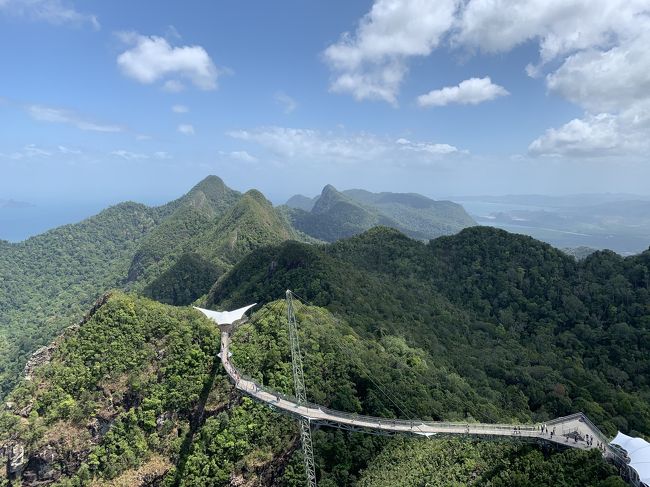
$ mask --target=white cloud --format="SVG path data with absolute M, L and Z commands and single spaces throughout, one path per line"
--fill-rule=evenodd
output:
M 174 25 L 170 25 L 166 28 L 165 33 L 166 31 L 166 37 L 171 38 L 178 39 L 178 40 L 182 39 L 182 37 Z
M 110 152 L 111 155 L 131 161 L 134 160 L 139 160 L 148 159 L 149 155 L 141 153 L 136 153 L 129 151 L 121 149 L 122 150 L 117 150 Z
M 243 151 L 233 151 L 229 153 L 229 157 L 233 159 L 236 159 L 241 161 L 251 163 L 256 162 L 259 160 L 258 159 L 250 154 L 246 151 L 242 150 Z
M 28 145 L 24 146 L 22 150 L 13 152 L 8 154 L 0 153 L 0 157 L 7 159 L 14 160 L 19 160 L 37 158 L 44 158 L 49 157 L 53 155 L 51 151 L 40 148 L 32 143 Z
M 47 122 L 68 124 L 76 127 L 82 130 L 101 132 L 121 132 L 124 130 L 121 126 L 109 124 L 101 124 L 87 119 L 69 110 L 39 105 L 30 105 L 25 108 L 29 115 L 35 120 Z
M 23 150 L 23 154 L 27 157 L 48 157 L 52 155 L 52 152 L 42 149 L 32 144 L 29 145 L 25 146 Z
M 443 106 L 454 103 L 461 104 L 478 104 L 483 102 L 492 100 L 499 97 L 508 95 L 509 93 L 506 89 L 499 85 L 492 83 L 489 76 L 484 78 L 472 78 L 463 81 L 456 86 L 445 87 L 437 90 L 433 90 L 426 94 L 419 96 L 417 100 L 419 105 L 424 107 L 431 106 Z
M 645 101 L 617 114 L 602 113 L 595 115 L 587 113 L 583 118 L 571 120 L 559 128 L 550 128 L 541 136 L 532 142 L 529 147 L 529 154 L 537 156 L 545 156 L 598 157 L 606 156 L 639 155 L 646 157 L 650 147 L 650 100 Z
M 550 91 L 559 94 L 585 110 L 583 121 L 586 125 L 602 128 L 602 124 L 593 121 L 621 117 L 624 111 L 633 110 L 639 115 L 639 107 L 650 97 L 650 5 L 647 0 L 444 0 L 375 0 L 369 12 L 363 16 L 354 32 L 343 34 L 338 42 L 329 46 L 324 52 L 324 59 L 332 71 L 331 91 L 352 94 L 357 100 L 378 99 L 396 105 L 400 87 L 407 73 L 410 59 L 428 56 L 433 50 L 442 47 L 463 52 L 505 53 L 525 43 L 537 43 L 540 55 L 523 67 L 530 75 L 544 79 Z M 447 87 L 421 96 L 418 101 L 424 105 L 442 105 L 448 103 L 475 103 L 506 94 L 496 87 L 486 93 L 480 89 L 472 96 L 462 90 L 473 86 L 462 83 L 456 87 Z M 635 126 L 619 119 L 617 125 L 622 136 L 626 130 L 635 130 Z M 599 143 L 585 145 L 586 154 Z M 637 138 L 632 132 L 624 139 Z M 481 88 L 474 79 L 475 88 Z M 565 131 L 567 126 L 556 131 Z
M 177 128 L 178 132 L 179 132 L 185 135 L 194 135 L 195 131 L 193 125 L 189 124 L 180 124 Z
M 131 32 L 118 34 L 120 39 L 132 47 L 118 56 L 117 63 L 123 74 L 144 84 L 150 84 L 171 76 L 179 76 L 188 80 L 198 88 L 204 90 L 212 90 L 217 88 L 217 80 L 220 73 L 204 48 L 200 46 L 187 46 L 173 47 L 166 39 L 156 36 L 146 36 Z M 181 83 L 175 79 L 168 79 L 163 86 L 165 90 L 180 91 Z
M 504 0 L 470 0 L 460 14 L 453 40 L 454 44 L 490 52 L 506 52 L 527 41 L 533 40 L 539 42 L 540 58 L 543 63 L 579 50 L 594 48 L 605 48 L 617 41 L 617 37 L 624 38 L 634 32 L 638 33 L 640 25 L 647 24 L 645 17 L 648 9 L 647 0 L 530 0 L 515 2 Z
M 187 113 L 189 112 L 189 108 L 187 106 L 178 104 L 172 106 L 172 110 L 174 113 L 181 114 Z
M 406 60 L 413 56 L 427 56 L 437 47 L 442 37 L 453 24 L 457 0 L 376 0 L 370 11 L 360 21 L 355 33 L 344 33 L 338 42 L 328 47 L 324 53 L 324 58 L 335 74 L 329 89 L 335 92 L 350 93 L 358 100 L 369 99 L 377 99 L 396 104 L 400 85 L 407 71 Z
M 437 143 L 415 142 L 405 139 L 393 140 L 367 133 L 341 134 L 314 130 L 280 127 L 276 127 L 231 131 L 227 135 L 236 139 L 254 143 L 271 152 L 274 156 L 286 161 L 307 162 L 349 163 L 370 162 L 378 164 L 385 163 L 400 163 L 405 162 L 427 163 L 455 153 L 466 153 L 451 145 Z
M 608 153 L 620 145 L 620 136 L 616 118 L 610 115 L 602 114 L 597 116 L 590 116 L 585 119 L 574 119 L 557 129 L 553 128 L 549 129 L 540 137 L 531 143 L 529 147 L 529 152 L 534 155 L 560 155 L 573 156 L 592 155 Z
M 547 72 L 545 80 L 549 89 L 586 110 L 584 116 L 570 121 L 558 128 L 551 128 L 529 145 L 529 153 L 535 155 L 585 157 L 633 155 L 648 150 L 647 133 L 639 121 L 645 118 L 646 109 L 650 104 L 650 55 L 647 47 L 650 43 L 650 6 L 647 0 L 530 0 L 523 2 L 511 2 L 504 0 L 470 0 L 460 15 L 458 26 L 453 36 L 453 45 L 490 52 L 506 52 L 528 40 L 539 44 L 539 60 L 526 66 L 530 76 L 539 76 Z
M 576 104 L 596 113 L 601 111 L 614 112 L 631 107 L 640 101 L 650 98 L 650 30 L 634 39 L 606 50 L 591 49 L 578 52 L 568 57 L 558 70 L 547 76 L 548 87 Z
M 455 146 L 447 144 L 436 143 L 414 142 L 404 138 L 399 138 L 395 142 L 400 145 L 402 150 L 417 152 L 422 152 L 437 155 L 441 155 L 457 153 L 461 152 L 467 154 L 467 151 L 461 151 Z
M 283 92 L 277 92 L 274 96 L 275 101 L 284 107 L 285 114 L 288 114 L 294 111 L 297 107 L 297 102 L 290 96 Z
M 27 18 L 31 20 L 47 22 L 54 25 L 80 25 L 87 24 L 99 31 L 100 25 L 96 16 L 91 14 L 80 13 L 68 2 L 61 0 L 0 0 L 0 12 L 5 12 L 9 14 Z
M 82 151 L 77 149 L 73 149 L 59 144 L 58 149 L 60 153 L 74 155 L 78 155 L 82 154 Z
M 154 159 L 160 160 L 164 160 L 173 159 L 172 155 L 167 152 L 163 151 L 157 151 L 150 154 L 146 153 L 139 153 L 121 149 L 110 152 L 110 155 L 129 161 L 141 160 Z

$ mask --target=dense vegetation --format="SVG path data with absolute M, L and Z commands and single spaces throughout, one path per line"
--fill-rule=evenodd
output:
M 114 485 L 213 486 L 252 485 L 301 486 L 305 484 L 295 422 L 235 393 L 216 358 L 219 342 L 218 329 L 200 314 L 188 308 L 175 308 L 115 292 L 85 323 L 61 337 L 50 361 L 36 370 L 32 380 L 22 382 L 9 397 L 11 410 L 0 414 L 0 442 L 9 438 L 24 445 L 29 459 L 22 474 L 27 485 L 43 482 L 64 486 Z M 314 432 L 320 486 L 419 485 L 426 480 L 429 485 L 511 485 L 514 477 L 523 485 L 578 485 L 623 485 L 597 455 L 580 452 L 553 453 L 518 444 L 485 444 L 473 442 L 391 439 L 325 429 Z M 481 400 L 462 378 L 432 365 L 423 350 L 410 347 L 401 338 L 386 336 L 379 341 L 359 337 L 351 327 L 323 308 L 297 306 L 303 347 L 309 397 L 321 403 L 350 411 L 394 417 L 404 412 L 423 417 L 461 417 L 463 401 L 480 401 L 475 410 L 488 403 Z M 257 312 L 250 323 L 239 327 L 233 339 L 233 357 L 242 368 L 262 382 L 289 393 L 292 389 L 285 303 L 276 301 Z M 500 418 L 516 417 L 516 410 L 496 412 Z M 454 404 L 460 405 L 456 412 L 436 411 Z
M 0 241 L 0 400 L 12 388 L 29 356 L 38 348 L 47 344 L 64 328 L 78 321 L 94 300 L 109 288 L 120 287 L 139 291 L 162 302 L 173 304 L 188 304 L 206 293 L 217 279 L 243 256 L 259 246 L 279 243 L 289 238 L 301 237 L 258 191 L 250 191 L 243 195 L 229 188 L 218 177 L 210 176 L 202 181 L 184 196 L 163 206 L 152 208 L 131 202 L 118 205 L 78 224 L 64 226 L 17 244 Z
M 426 352 L 431 363 L 456 373 L 481 397 L 493 403 L 495 408 L 482 408 L 476 417 L 468 400 L 462 410 L 465 415 L 488 421 L 494 420 L 495 409 L 518 410 L 518 418 L 541 421 L 578 411 L 586 412 L 607 434 L 619 429 L 634 435 L 650 435 L 650 363 L 646 351 L 650 336 L 650 295 L 648 287 L 650 252 L 624 259 L 610 252 L 598 252 L 579 263 L 554 248 L 526 237 L 478 226 L 424 245 L 389 229 L 375 229 L 363 235 L 322 248 L 291 243 L 254 252 L 213 288 L 207 302 L 234 306 L 253 300 L 271 300 L 289 287 L 307 299 L 345 317 L 358 333 L 367 336 L 399 335 Z
M 233 359 L 243 372 L 280 391 L 291 392 L 292 382 L 284 303 L 275 301 L 289 288 L 312 307 L 296 302 L 309 399 L 345 411 L 395 418 L 531 422 L 584 410 L 608 435 L 619 429 L 631 435 L 650 436 L 650 251 L 625 259 L 611 252 L 596 252 L 580 261 L 533 239 L 482 226 L 425 243 L 388 228 L 375 228 L 359 236 L 327 245 L 309 245 L 288 239 L 305 238 L 256 190 L 239 195 L 211 176 L 179 200 L 154 209 L 132 203 L 116 206 L 81 224 L 66 226 L 19 244 L 0 243 L 0 378 L 0 397 L 14 384 L 28 354 L 82 316 L 96 297 L 111 287 L 127 287 L 133 295 L 116 291 L 79 326 L 70 327 L 56 340 L 52 358 L 12 390 L 0 415 L 0 443 L 17 442 L 27 449 L 22 484 L 55 483 L 62 486 L 114 485 L 209 486 L 252 485 L 303 486 L 304 477 L 295 422 L 241 396 L 233 388 L 215 358 L 220 338 L 214 326 L 194 310 L 156 303 L 135 293 L 181 307 L 199 300 L 209 307 L 224 309 L 255 302 L 268 303 L 234 335 Z M 320 486 L 522 485 L 622 485 L 595 453 L 547 451 L 533 445 L 378 437 L 323 428 L 313 433 Z M 373 194 L 356 190 L 342 194 L 328 188 L 309 213 L 320 217 L 320 238 L 334 239 L 392 219 L 423 223 L 431 200 L 415 195 Z
M 544 487 L 589 485 L 595 487 L 610 487 L 627 485 L 613 474 L 613 470 L 601 461 L 597 452 L 567 451 L 546 456 L 537 448 L 501 442 L 494 443 L 486 442 L 436 441 L 401 438 L 391 442 L 361 477 L 357 485 L 361 487 L 417 486 L 424 485 L 434 487 L 472 485 L 494 487 Z
M 219 345 L 218 329 L 198 312 L 187 308 L 176 308 L 115 292 L 85 324 L 68 331 L 59 341 L 51 361 L 36 370 L 33 380 L 21 382 L 9 397 L 10 411 L 0 413 L 0 444 L 9 439 L 25 446 L 29 460 L 21 476 L 30 482 L 45 482 L 63 486 L 128 485 L 139 475 L 168 486 L 228 485 L 229 479 L 238 473 L 262 470 L 281 452 L 294 449 L 295 429 L 292 421 L 246 399 L 235 396 L 219 362 L 215 360 Z
M 210 176 L 199 183 L 186 195 L 168 205 L 171 209 L 169 217 L 143 240 L 132 259 L 128 274 L 129 282 L 137 282 L 142 286 L 150 283 L 172 266 L 178 258 L 192 248 L 191 242 L 199 235 L 209 230 L 211 226 L 223 216 L 230 207 L 238 202 L 241 197 L 240 193 L 232 190 L 225 185 L 222 180 L 214 176 Z
M 312 200 L 300 195 L 293 196 L 287 203 L 287 215 L 297 229 L 315 238 L 330 242 L 356 235 L 378 225 L 383 225 L 400 230 L 411 237 L 424 240 L 454 233 L 475 223 L 460 205 L 447 201 L 435 201 L 418 194 L 386 193 L 373 193 L 362 190 L 348 190 L 340 193 L 332 185 L 327 185 L 319 196 Z
M 165 306 L 115 293 L 86 323 L 74 330 L 68 330 L 59 343 L 50 362 L 37 370 L 32 381 L 23 381 L 10 395 L 11 410 L 20 418 L 18 426 L 0 431 L 0 439 L 12 438 L 23 443 L 33 457 L 45 459 L 51 453 L 52 459 L 44 471 L 37 470 L 38 462 L 31 462 L 36 474 L 54 479 L 76 472 L 78 477 L 114 478 L 125 470 L 143 465 L 152 452 L 170 458 L 178 454 L 183 435 L 188 429 L 190 413 L 197 404 L 206 383 L 214 381 L 220 370 L 214 366 L 215 351 L 219 345 L 219 336 L 213 326 L 194 312 Z
M 157 223 L 159 216 L 149 208 L 135 203 L 126 203 L 107 209 L 96 216 L 77 224 L 64 226 L 17 244 L 0 244 L 0 399 L 6 394 L 17 379 L 28 357 L 36 348 L 48 344 L 61 329 L 79 320 L 97 297 L 105 290 L 117 285 L 126 274 L 130 260 L 139 242 Z

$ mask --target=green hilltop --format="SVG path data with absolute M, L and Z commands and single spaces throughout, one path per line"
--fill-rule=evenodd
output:
M 0 447 L 17 443 L 26 449 L 18 474 L 23 485 L 92 486 L 303 486 L 304 478 L 297 423 L 237 393 L 217 359 L 220 336 L 213 324 L 187 305 L 229 309 L 259 301 L 263 305 L 233 334 L 232 359 L 242 371 L 278 391 L 293 390 L 284 301 L 276 301 L 291 288 L 304 303 L 296 303 L 309 400 L 341 410 L 390 418 L 531 423 L 583 410 L 609 436 L 619 430 L 634 436 L 650 436 L 650 364 L 646 345 L 650 338 L 650 251 L 626 259 L 610 251 L 595 252 L 580 261 L 534 239 L 487 227 L 469 227 L 462 208 L 413 194 L 375 193 L 326 187 L 309 211 L 275 207 L 257 190 L 239 194 L 211 175 L 176 201 L 154 208 L 134 203 L 120 204 L 78 224 L 64 226 L 18 244 L 0 243 L 0 394 L 5 405 L 0 411 Z M 501 444 L 472 440 L 388 438 L 321 428 L 313 432 L 319 486 L 377 487 L 434 485 L 545 486 L 568 485 L 622 486 L 614 470 L 594 452 L 545 450 L 517 442 Z M 0 487 L 10 485 L 0 472 Z
M 208 176 L 181 198 L 162 206 L 152 207 L 130 202 L 114 206 L 82 222 L 58 228 L 16 244 L 0 243 L 0 365 L 0 399 L 9 391 L 18 378 L 29 356 L 38 348 L 46 345 L 63 329 L 79 320 L 94 301 L 106 291 L 113 288 L 131 289 L 168 303 L 186 304 L 205 294 L 216 280 L 245 254 L 258 246 L 278 243 L 289 238 L 300 238 L 283 216 L 257 190 L 242 194 L 229 188 L 217 176 Z
M 164 305 L 142 298 L 117 292 L 105 297 L 81 325 L 59 337 L 48 361 L 30 372 L 30 379 L 22 381 L 8 398 L 9 409 L 0 414 L 0 443 L 9 439 L 25 448 L 25 459 L 20 475 L 24 485 L 86 486 L 91 485 L 231 486 L 233 482 L 255 485 L 301 486 L 305 483 L 296 421 L 238 394 L 216 359 L 220 337 L 215 325 L 193 309 Z M 411 347 L 400 336 L 386 335 L 378 339 L 359 336 L 350 325 L 324 308 L 299 305 L 297 311 L 303 348 L 309 351 L 304 362 L 309 397 L 322 404 L 354 412 L 380 414 L 388 418 L 408 414 L 432 417 L 460 418 L 466 414 L 463 409 L 471 406 L 479 416 L 482 399 L 464 378 L 438 364 L 421 348 Z M 434 485 L 456 485 L 475 479 L 494 485 L 508 485 L 512 475 L 511 461 L 522 463 L 517 477 L 529 485 L 555 485 L 559 483 L 622 486 L 614 471 L 593 452 L 571 451 L 544 456 L 534 446 L 517 443 L 502 445 L 474 441 L 385 438 L 322 428 L 314 432 L 315 455 L 318 460 L 320 485 L 418 485 L 425 478 Z M 290 393 L 292 386 L 285 303 L 277 300 L 260 309 L 233 337 L 233 360 L 247 373 L 278 390 Z M 401 406 L 386 400 L 377 383 L 400 396 Z M 499 418 L 512 418 L 512 411 L 495 411 Z M 434 461 L 412 469 L 415 459 Z

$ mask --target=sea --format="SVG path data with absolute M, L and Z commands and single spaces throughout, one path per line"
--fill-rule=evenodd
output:
M 0 240 L 6 240 L 10 242 L 19 242 L 59 226 L 78 222 L 98 213 L 109 205 L 105 203 L 68 203 L 64 204 L 34 204 L 29 206 L 4 208 L 0 206 Z

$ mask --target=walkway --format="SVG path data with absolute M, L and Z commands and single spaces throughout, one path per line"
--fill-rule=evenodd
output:
M 598 448 L 598 444 L 604 445 L 603 453 L 608 456 L 614 453 L 607 445 L 609 441 L 599 429 L 583 414 L 579 413 L 544 423 L 548 429 L 545 433 L 541 431 L 541 424 L 526 425 L 442 422 L 390 419 L 352 414 L 329 409 L 319 405 L 310 403 L 299 405 L 294 398 L 273 391 L 241 375 L 230 360 L 231 354 L 229 350 L 231 326 L 222 326 L 220 358 L 226 371 L 238 389 L 255 399 L 286 413 L 308 419 L 313 423 L 351 430 L 368 430 L 389 434 L 403 433 L 427 436 L 442 434 L 526 438 L 573 448 L 585 449 Z

